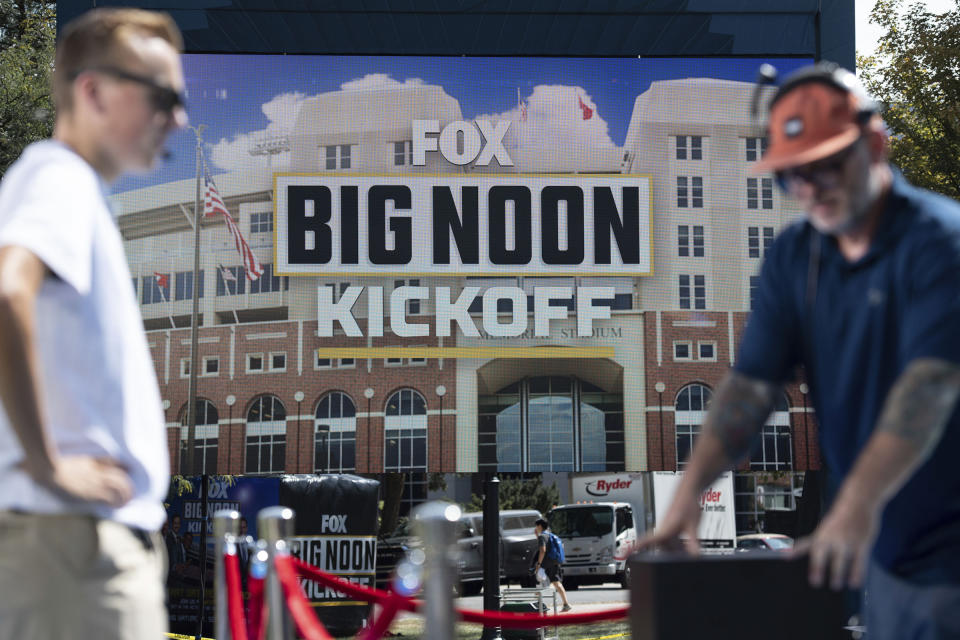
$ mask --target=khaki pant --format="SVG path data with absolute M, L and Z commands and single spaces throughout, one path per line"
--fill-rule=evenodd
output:
M 66 515 L 41 515 L 0 512 L 0 640 L 57 640 L 61 639 L 106 640 L 160 640 L 168 629 L 163 579 L 166 568 L 165 552 L 158 534 L 151 535 L 152 549 L 124 525 L 88 516 Z

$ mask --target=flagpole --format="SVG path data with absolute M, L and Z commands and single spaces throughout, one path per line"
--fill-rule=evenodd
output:
M 220 277 L 223 279 L 229 293 L 229 286 L 230 278 L 225 277 L 229 270 L 221 264 L 218 263 L 218 268 L 220 272 Z M 239 324 L 236 308 L 236 300 L 232 300 L 231 305 L 235 320 L 235 324 Z M 231 298 L 235 298 L 238 285 L 238 281 L 235 275 L 233 276 L 234 287 L 234 291 L 230 294 Z
M 239 324 L 238 316 L 236 308 L 237 301 L 236 298 L 238 288 L 239 280 L 235 275 L 233 282 L 234 291 L 231 297 L 231 306 L 235 321 L 235 324 Z
M 189 127 L 196 135 L 196 188 L 193 220 L 194 232 L 194 258 L 192 282 L 192 307 L 191 316 L 190 369 L 186 420 L 188 427 L 186 473 L 181 469 L 181 474 L 192 475 L 196 473 L 195 458 L 196 426 L 196 416 L 198 365 L 198 331 L 199 297 L 200 247 L 201 212 L 201 183 L 203 168 L 202 145 L 203 141 L 202 134 L 206 126 L 202 124 L 195 127 Z
M 175 323 L 172 317 L 171 309 L 169 304 L 169 300 L 165 294 L 164 295 L 163 287 L 161 287 L 157 281 L 156 276 L 154 276 L 154 281 L 158 288 L 164 301 L 164 306 L 168 313 L 168 317 L 172 329 L 176 329 Z M 168 285 L 169 287 L 169 280 Z

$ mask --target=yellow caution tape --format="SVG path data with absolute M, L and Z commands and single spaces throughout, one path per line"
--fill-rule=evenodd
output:
M 194 635 L 186 635 L 170 633 L 165 633 L 165 636 L 174 640 L 195 640 L 196 636 Z M 201 640 L 213 640 L 215 639 L 203 637 L 202 636 Z
M 616 638 L 624 637 L 630 634 L 625 632 L 621 633 L 610 635 L 593 638 L 589 638 L 581 639 L 579 640 L 610 640 Z

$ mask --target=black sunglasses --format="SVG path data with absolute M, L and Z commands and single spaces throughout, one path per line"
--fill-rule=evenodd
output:
M 790 185 L 797 183 L 816 184 L 822 187 L 830 185 L 844 169 L 848 160 L 865 136 L 861 135 L 852 143 L 838 152 L 826 158 L 806 166 L 776 171 L 774 175 L 778 186 L 785 192 L 789 192 Z
M 169 87 L 160 84 L 150 77 L 130 72 L 120 68 L 109 66 L 94 66 L 81 69 L 73 73 L 71 79 L 75 79 L 80 74 L 89 71 L 106 74 L 115 78 L 139 84 L 148 88 L 151 105 L 155 110 L 171 114 L 177 107 L 186 109 L 186 97 L 183 91 L 179 92 Z

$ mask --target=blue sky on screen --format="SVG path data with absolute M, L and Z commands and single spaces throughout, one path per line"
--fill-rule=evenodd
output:
M 653 81 L 697 77 L 752 81 L 762 59 L 680 58 L 656 59 L 592 58 L 499 58 L 245 55 L 191 54 L 184 56 L 190 124 L 205 124 L 205 153 L 213 175 L 243 168 L 243 150 L 250 136 L 264 131 L 287 133 L 302 99 L 352 86 L 410 82 L 438 85 L 459 102 L 464 119 L 507 113 L 517 108 L 517 93 L 525 101 L 536 95 L 578 95 L 596 108 L 596 116 L 605 123 L 606 144 L 623 145 L 636 99 Z M 193 133 L 187 130 L 175 133 L 167 143 L 173 157 L 145 175 L 122 178 L 114 187 L 115 193 L 195 176 L 195 146 Z M 772 60 L 782 76 L 809 61 L 801 59 Z

